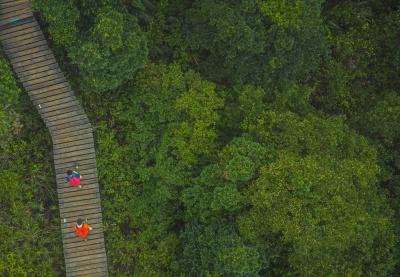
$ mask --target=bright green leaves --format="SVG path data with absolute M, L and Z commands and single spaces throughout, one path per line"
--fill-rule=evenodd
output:
M 20 89 L 17 86 L 10 67 L 6 61 L 4 59 L 0 58 L 0 103 L 2 107 L 2 108 L 7 107 L 11 105 L 15 105 L 18 97 L 20 93 Z
M 249 126 L 248 131 L 260 140 L 270 147 L 287 153 L 291 153 L 296 155 L 317 154 L 329 155 L 337 159 L 350 158 L 356 158 L 362 160 L 376 158 L 376 151 L 369 145 L 364 137 L 358 135 L 345 124 L 343 118 L 339 117 L 333 117 L 325 119 L 314 115 L 301 118 L 294 114 L 289 112 L 283 113 L 268 111 L 258 118 L 255 124 Z
M 109 7 L 105 7 L 96 14 L 95 23 L 91 30 L 90 35 L 82 38 L 80 43 L 75 46 L 70 48 L 68 55 L 72 60 L 81 70 L 83 82 L 82 86 L 92 91 L 103 91 L 117 88 L 124 82 L 134 77 L 134 73 L 146 62 L 147 50 L 145 37 L 134 18 L 128 18 L 128 15 L 113 10 Z
M 197 276 L 258 276 L 258 273 L 261 268 L 261 259 L 256 249 L 246 246 L 240 237 L 236 234 L 234 226 L 228 222 L 216 222 L 206 225 L 194 221 L 186 224 L 185 229 L 182 235 L 182 239 L 184 243 L 182 258 L 180 261 L 183 273 L 188 276 L 196 275 Z
M 225 210 L 231 212 L 233 212 L 237 210 L 241 207 L 241 197 L 242 197 L 240 193 L 237 189 L 235 185 L 231 184 L 226 185 L 218 187 L 217 186 L 213 192 L 213 199 L 211 203 L 210 202 L 210 207 L 214 210 Z
M 122 38 L 124 26 L 124 19 L 122 14 L 115 10 L 111 9 L 111 7 L 106 7 L 102 10 L 100 10 L 96 16 L 96 20 L 94 25 L 92 29 L 92 33 L 93 37 L 97 39 L 100 43 L 106 47 L 109 47 L 113 51 L 122 47 L 123 43 L 123 38 Z
M 79 31 L 77 25 L 80 19 L 80 16 L 78 8 L 75 5 L 73 0 L 33 0 L 32 2 L 34 7 L 42 12 L 45 16 L 46 20 L 49 24 L 48 30 L 53 41 L 59 45 L 66 47 L 73 45 L 76 41 Z
M 251 160 L 247 157 L 238 155 L 231 159 L 225 168 L 225 172 L 227 179 L 233 181 L 233 182 L 242 181 L 247 181 L 251 179 L 254 175 L 255 171 L 255 166 L 252 160 Z
M 296 273 L 304 276 L 327 275 L 339 276 L 352 275 L 361 276 L 370 269 L 369 264 L 374 262 L 378 268 L 384 264 L 390 267 L 393 262 L 390 255 L 394 240 L 394 235 L 387 207 L 383 202 L 377 191 L 376 176 L 378 169 L 373 163 L 353 160 L 346 160 L 339 162 L 314 156 L 299 158 L 283 154 L 277 161 L 262 169 L 259 179 L 250 186 L 247 196 L 252 207 L 248 215 L 244 216 L 241 222 L 244 234 L 247 229 L 253 229 L 253 234 L 249 238 L 257 237 L 261 240 L 267 233 L 281 233 L 283 242 L 292 245 L 292 250 L 289 254 L 289 260 Z M 385 239 L 381 237 L 381 233 L 386 233 Z M 385 272 L 375 271 L 379 275 Z M 382 245 L 377 246 L 378 240 Z M 376 251 L 377 255 L 370 255 Z
M 214 154 L 215 142 L 217 137 L 216 128 L 216 124 L 219 118 L 218 109 L 222 107 L 223 101 L 216 93 L 214 84 L 201 80 L 199 76 L 192 72 L 183 73 L 178 66 L 174 65 L 166 66 L 162 65 L 158 66 L 151 65 L 146 70 L 138 82 L 139 84 L 137 90 L 139 98 L 134 100 L 135 102 L 140 101 L 142 106 L 146 112 L 139 115 L 139 117 L 148 122 L 144 125 L 137 123 L 139 128 L 147 129 L 152 126 L 156 127 L 163 123 L 164 128 L 157 127 L 161 132 L 162 129 L 166 137 L 162 142 L 164 150 L 170 149 L 176 156 L 181 165 L 192 166 L 204 159 L 210 158 Z M 160 134 L 159 138 L 165 137 Z
M 17 104 L 17 100 L 21 92 L 19 88 L 18 88 L 10 67 L 4 59 L 0 58 L 0 118 L 0 138 L 4 140 L 6 138 L 10 138 L 13 133 L 18 133 L 21 127 L 18 114 L 15 113 L 12 108 Z
M 260 1 L 259 6 L 260 4 L 260 10 L 266 15 L 271 18 L 271 19 L 277 26 L 285 28 L 300 28 L 300 17 L 302 14 L 304 7 L 304 1 L 300 0 L 283 0 L 285 1 L 279 0 L 274 0 L 272 1 Z
M 215 142 L 217 137 L 216 130 L 216 124 L 219 118 L 218 111 L 223 105 L 222 99 L 218 97 L 215 91 L 215 85 L 211 83 L 201 80 L 198 75 L 192 72 L 188 72 L 185 77 L 188 91 L 181 94 L 177 99 L 175 103 L 175 107 L 179 117 L 185 120 L 179 124 L 173 132 L 176 136 L 173 140 L 177 147 L 178 151 L 181 155 L 183 163 L 190 164 L 196 161 L 196 156 L 202 156 L 209 157 L 215 150 Z

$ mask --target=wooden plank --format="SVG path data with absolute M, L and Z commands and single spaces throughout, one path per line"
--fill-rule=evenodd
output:
M 34 19 L 29 19 L 20 24 L 15 24 L 10 26 L 10 27 L 3 29 L 0 30 L 0 40 L 7 39 L 15 37 L 29 33 L 29 30 L 33 30 L 31 29 L 38 30 L 40 27 L 32 20 Z
M 87 134 L 89 133 L 93 135 L 93 132 L 90 125 L 89 128 L 78 128 L 71 133 L 62 133 L 62 132 L 58 134 L 54 134 L 52 138 L 53 138 L 53 141 L 58 141 L 59 139 L 63 139 L 68 138 L 72 135 L 74 136 L 78 136 L 83 134 Z
M 60 210 L 61 209 L 76 208 L 80 209 L 79 208 L 83 206 L 96 205 L 100 205 L 101 202 L 99 198 L 89 198 L 91 199 L 86 199 L 80 200 L 73 202 L 59 203 Z
M 47 65 L 40 68 L 32 68 L 32 69 L 21 72 L 17 72 L 18 77 L 25 82 L 25 80 L 30 80 L 39 78 L 45 76 L 57 73 L 63 73 L 60 69 L 57 64 L 49 64 L 51 65 Z
M 105 245 L 104 241 L 101 241 L 91 244 L 85 246 L 85 250 L 95 250 L 100 248 L 104 248 L 105 246 Z M 65 249 L 64 254 L 64 255 L 71 256 L 71 257 L 76 256 L 75 253 L 79 253 L 78 254 L 80 253 L 76 250 L 81 248 L 79 247 L 75 247 L 73 248 L 69 248 Z
M 57 186 L 57 191 L 59 192 L 63 191 L 62 193 L 58 193 L 59 195 L 59 197 L 66 197 L 66 194 L 67 196 L 69 192 L 74 191 L 82 191 L 86 189 L 87 189 L 87 187 L 95 185 L 96 186 L 98 186 L 98 179 L 96 175 L 95 177 L 87 178 L 82 179 L 81 182 L 82 188 L 70 186 L 69 183 L 65 182 L 64 179 L 58 179 Z M 92 174 L 87 174 L 93 176 L 94 176 L 93 172 Z
M 95 254 L 105 253 L 105 251 L 104 244 L 91 244 L 93 245 L 86 246 L 84 249 L 84 251 L 88 253 Z M 67 259 L 74 258 L 82 256 L 82 252 L 79 250 L 83 250 L 80 248 L 76 248 L 74 249 L 70 249 L 70 251 L 66 252 L 64 252 L 64 255 Z
M 62 197 L 66 199 L 70 197 L 72 197 L 82 195 L 98 193 L 99 192 L 99 188 L 97 183 L 93 184 L 87 185 L 89 184 L 84 185 L 81 189 L 75 190 L 67 188 L 59 189 L 57 189 L 58 193 L 58 197 Z
M 82 217 L 83 220 L 87 220 L 87 223 L 91 225 L 93 223 L 102 223 L 102 219 L 101 214 L 97 213 L 95 214 L 91 214 L 87 215 L 84 217 Z M 76 223 L 77 219 L 77 217 L 67 217 L 69 218 L 65 218 L 61 219 L 61 229 L 70 228 Z
M 58 147 L 56 148 L 60 148 L 64 147 L 61 145 L 65 143 L 73 142 L 81 140 L 92 139 L 93 141 L 93 136 L 92 132 L 82 132 L 82 134 L 77 134 L 75 133 L 70 136 L 67 136 L 62 138 L 58 138 L 57 141 L 53 142 L 53 148 Z
M 27 20 L 21 24 L 11 24 L 10 27 L 1 32 L 0 33 L 0 38 L 3 42 L 8 43 L 9 40 L 18 39 L 18 37 L 24 36 L 24 38 L 25 38 L 38 35 L 39 33 L 43 33 L 38 25 L 34 22 L 32 17 L 32 19 Z M 31 35 L 29 37 L 29 34 L 33 34 Z
M 92 249 L 89 249 L 85 248 L 84 250 L 84 254 L 82 254 L 82 252 L 77 251 L 71 252 L 68 254 L 65 253 L 64 256 L 69 260 L 71 260 L 77 258 L 86 256 L 85 254 L 93 255 L 97 254 L 101 254 L 104 253 L 105 255 L 105 251 L 104 247 L 100 247 L 94 248 L 92 246 Z
M 41 58 L 43 56 L 50 55 L 51 52 L 49 51 L 43 51 L 30 54 L 18 57 L 12 57 L 14 58 L 9 57 L 7 51 L 5 51 L 6 54 L 9 58 L 10 62 L 13 66 L 14 69 L 16 63 L 23 62 L 28 62 L 37 58 Z
M 63 163 L 67 161 L 72 161 L 70 160 L 74 159 L 77 161 L 81 158 L 88 158 L 90 155 L 95 153 L 95 151 L 93 148 L 89 148 L 89 149 L 80 150 L 66 153 L 55 155 L 54 154 L 54 159 L 55 163 Z
M 70 213 L 64 215 L 66 216 L 62 218 L 61 225 L 62 228 L 69 226 L 71 226 L 76 223 L 77 219 L 79 218 L 84 219 L 88 219 L 88 223 L 90 224 L 95 221 L 98 222 L 102 222 L 101 211 L 101 210 L 96 209 L 98 210 L 93 210 L 91 211 L 92 213 L 85 211 L 83 214 L 82 211 L 80 213 L 76 212 L 74 212 L 78 215 L 72 216 L 69 215 L 73 213 Z M 64 220 L 66 221 L 64 224 Z M 94 232 L 93 234 L 90 235 L 94 235 Z
M 66 170 L 70 169 L 75 168 L 75 164 L 73 163 L 69 164 L 65 164 L 58 166 L 55 167 L 55 170 L 56 174 L 62 174 L 66 172 Z M 96 165 L 96 161 L 93 159 L 87 159 L 80 162 L 78 170 L 82 170 L 84 168 L 88 168 L 92 167 Z
M 96 207 L 99 211 L 99 214 L 101 210 L 100 207 L 100 203 L 92 203 L 94 204 L 82 205 L 78 207 L 76 206 L 63 208 L 59 210 L 61 210 L 63 214 L 73 212 L 79 211 L 82 212 L 83 210 L 90 209 L 96 209 Z
M 9 58 L 11 60 L 29 55 L 32 57 L 35 53 L 45 51 L 50 51 L 46 43 L 43 44 L 43 42 L 46 42 L 44 38 L 43 39 L 39 39 L 29 44 L 26 44 L 19 47 L 19 49 L 15 50 L 14 48 L 10 50 L 6 50 L 7 55 Z M 38 45 L 37 46 L 37 42 L 42 42 Z
M 103 267 L 97 266 L 96 268 L 84 270 L 80 270 L 73 272 L 69 273 L 71 274 L 71 277 L 85 276 L 86 277 L 100 277 L 105 276 L 104 273 L 105 268 Z
M 48 123 L 48 127 L 53 126 L 64 123 L 73 121 L 80 120 L 85 121 L 83 120 L 87 119 L 86 115 L 82 109 L 79 109 L 79 110 L 67 112 L 67 113 L 60 115 L 58 115 L 47 118 L 49 122 Z
M 80 125 L 82 129 L 91 127 L 88 119 L 85 114 L 81 114 L 83 115 L 79 115 L 72 117 L 55 121 L 49 122 L 47 126 L 51 131 L 52 133 L 57 131 L 59 133 L 65 129 L 67 127 L 66 131 L 72 132 L 77 129 L 79 129 Z
M 51 53 L 50 50 L 44 51 L 45 50 L 39 51 L 37 52 L 33 50 L 33 52 L 23 56 L 17 57 L 9 57 L 11 63 L 14 64 L 18 62 L 27 61 L 33 59 L 38 58 L 42 56 L 48 55 Z M 7 50 L 5 50 L 6 55 L 8 56 Z
M 52 117 L 74 111 L 83 111 L 78 101 L 74 100 L 75 101 L 69 101 L 66 103 L 55 105 L 48 107 L 45 110 L 46 114 L 44 115 L 47 117 Z M 58 101 L 64 101 L 64 99 L 62 99 Z
M 51 70 L 53 71 L 49 71 L 41 73 L 41 74 L 45 76 L 40 77 L 39 75 L 37 78 L 33 78 L 27 79 L 24 78 L 23 83 L 25 87 L 31 86 L 46 82 L 47 83 L 55 79 L 64 78 L 64 76 L 62 72 L 61 71 Z
M 4 22 L 8 23 L 10 20 L 19 18 L 17 19 L 24 18 L 22 17 L 26 14 L 32 14 L 32 11 L 30 7 L 26 7 L 26 6 L 22 8 L 17 10 L 11 11 L 7 13 L 3 14 L 0 15 L 0 22 Z
M 55 85 L 50 85 L 47 87 L 42 88 L 34 89 L 27 91 L 29 95 L 33 95 L 35 96 L 42 93 L 59 89 L 68 88 L 70 89 L 70 87 L 68 83 L 66 82 L 62 82 L 64 83 L 53 84 Z
M 67 222 L 74 222 L 79 218 L 99 217 L 101 216 L 101 209 L 98 207 L 94 208 L 84 210 L 72 211 L 66 212 L 60 211 L 60 215 L 62 219 L 67 219 Z
M 65 248 L 73 248 L 80 244 L 81 245 L 87 243 L 91 243 L 91 241 L 100 239 L 103 240 L 104 238 L 104 230 L 103 232 L 91 233 L 88 235 L 87 239 L 84 239 L 79 237 L 72 233 L 71 234 L 67 234 L 63 236 L 64 240 L 63 240 Z
M 39 40 L 30 44 L 23 45 L 16 47 L 11 50 L 7 50 L 7 53 L 20 53 L 22 51 L 28 50 L 34 47 L 39 47 L 46 46 L 47 44 L 46 40 L 42 39 L 44 40 Z
M 62 75 L 61 74 L 58 78 L 50 80 L 44 83 L 42 83 L 31 85 L 24 86 L 24 88 L 28 91 L 36 90 L 37 89 L 46 88 L 50 86 L 62 83 L 65 83 L 66 81 L 65 77 Z
M 65 96 L 63 95 L 61 95 L 65 97 L 59 97 L 61 98 L 51 101 L 38 101 L 38 103 L 42 103 L 41 106 L 49 109 L 49 111 L 56 110 L 64 108 L 64 104 L 65 105 L 69 103 L 69 106 L 79 105 L 80 104 L 77 99 L 72 96 L 68 95 L 70 94 L 65 94 Z M 45 99 L 43 100 L 47 100 L 49 99 Z
M 88 117 L 87 119 L 86 114 L 82 113 L 82 114 L 73 115 L 73 116 L 63 118 L 55 120 L 52 119 L 52 120 L 47 123 L 47 126 L 50 128 L 59 128 L 59 127 L 69 123 L 74 123 L 74 125 L 81 125 L 89 122 Z
M 17 19 L 17 18 L 21 21 L 27 18 L 29 18 L 33 16 L 32 12 L 30 11 L 28 12 L 22 12 L 15 17 L 8 18 L 2 19 L 0 21 L 0 25 L 10 24 L 11 25 L 13 20 Z
M 91 164 L 90 167 L 88 167 L 84 169 L 81 167 L 80 166 L 77 170 L 73 168 L 69 168 L 69 169 L 74 170 L 78 171 L 81 175 L 81 179 L 86 185 L 89 181 L 92 182 L 91 178 L 92 179 L 96 179 L 98 177 L 97 174 L 97 169 L 95 165 Z M 57 182 L 64 182 L 64 180 L 66 176 L 66 172 L 68 169 L 66 169 L 60 173 L 56 174 L 56 178 Z
M 40 30 L 40 28 L 36 23 L 31 21 L 31 24 L 27 23 L 16 27 L 20 27 L 18 28 L 10 28 L 5 30 L 7 31 L 3 32 L 0 32 L 0 39 L 3 40 L 9 39 L 12 38 L 32 32 L 30 31 L 32 30 L 36 30 L 34 31 Z
M 84 144 L 80 144 L 72 146 L 72 145 L 68 147 L 59 149 L 53 149 L 53 154 L 56 155 L 60 155 L 65 153 L 69 153 L 74 151 L 85 150 L 90 148 L 94 148 L 94 143 L 92 140 L 91 142 Z
M 81 188 L 77 187 L 73 187 L 69 185 L 70 184 L 64 181 L 66 180 L 58 181 L 57 184 L 57 193 L 59 198 L 68 198 L 70 194 L 72 196 L 76 195 L 80 195 L 88 193 L 88 194 L 92 193 L 96 193 L 99 191 L 99 187 L 98 180 L 97 178 L 93 179 L 86 179 L 82 180 L 81 184 L 82 186 Z
M 72 148 L 70 147 L 77 147 L 81 145 L 91 144 L 94 148 L 94 141 L 92 137 L 88 137 L 80 140 L 76 140 L 74 141 L 61 143 L 53 144 L 53 153 L 55 153 L 58 151 L 69 151 L 67 150 Z
M 15 70 L 17 71 L 22 68 L 27 70 L 30 69 L 28 66 L 32 66 L 40 62 L 48 60 L 55 60 L 53 55 L 50 51 L 47 55 L 45 55 L 29 59 L 24 61 L 20 61 L 12 60 L 10 61 L 14 69 Z
M 4 1 L 4 0 L 0 2 L 0 8 L 12 6 L 17 5 L 15 4 L 26 3 L 30 1 L 28 0 L 14 0 Z
M 28 19 L 27 19 L 21 23 L 20 21 L 18 24 L 16 24 L 12 25 L 7 28 L 3 29 L 0 30 L 0 34 L 4 35 L 25 29 L 30 28 L 34 26 L 37 26 L 37 22 L 35 21 L 33 17 L 32 17 Z
M 68 268 L 69 272 L 78 272 L 82 270 L 92 269 L 94 268 L 103 266 L 104 268 L 104 262 L 103 260 L 99 260 L 98 262 L 87 265 L 83 265 L 78 267 L 70 266 L 70 264 Z M 81 275 L 74 275 L 77 276 L 83 276 Z
M 0 10 L 0 15 L 2 15 L 10 13 L 14 11 L 23 9 L 27 8 L 31 9 L 30 4 L 29 2 L 19 2 L 21 3 L 16 2 L 16 4 L 14 1 L 14 5 L 12 5 L 5 7 L 1 7 Z
M 36 30 L 32 29 L 32 32 L 26 33 L 28 34 L 21 35 L 17 37 L 13 37 L 2 41 L 3 48 L 6 50 L 12 50 L 12 48 L 23 45 L 29 44 L 36 41 L 45 39 L 44 35 L 40 29 Z
M 5 6 L 0 6 L 0 15 L 2 16 L 6 14 L 12 13 L 12 12 L 27 8 L 31 9 L 30 3 L 28 2 L 14 2 L 13 5 Z
M 61 98 L 66 97 L 74 97 L 74 95 L 70 88 L 68 86 L 64 86 L 64 87 L 53 89 L 50 88 L 46 91 L 42 91 L 42 93 L 34 94 L 31 92 L 28 93 L 31 99 L 33 99 L 39 103 L 44 103 L 54 101 Z
M 104 234 L 100 233 L 97 234 L 89 235 L 86 241 L 80 238 L 74 237 L 72 237 L 65 239 L 64 245 L 64 249 L 68 249 L 78 247 L 95 243 L 100 243 L 98 242 L 104 241 Z
M 73 203 L 79 201 L 87 200 L 92 199 L 100 199 L 100 192 L 93 192 L 86 194 L 82 194 L 74 196 L 66 197 L 65 196 L 61 199 L 60 200 L 60 204 L 66 204 Z
M 87 186 L 94 184 L 98 184 L 98 179 L 96 173 L 89 173 L 83 177 L 83 179 L 81 179 L 81 184 L 82 188 L 77 187 L 73 187 L 68 184 L 70 183 L 64 182 L 64 179 L 58 179 L 57 186 L 57 190 L 64 190 L 65 193 L 62 194 L 62 197 L 67 197 L 68 193 L 65 191 L 70 191 L 74 190 L 74 189 L 82 192 L 82 190 L 86 189 Z M 87 178 L 85 178 L 85 176 L 87 176 Z
M 85 265 L 93 263 L 94 260 L 100 261 L 104 261 L 106 258 L 105 252 L 102 253 L 94 254 L 87 253 L 86 255 L 80 257 L 76 257 L 68 259 L 67 263 L 69 267 L 76 267 L 79 265 L 81 265 L 85 264 Z
M 82 268 L 84 266 L 96 263 L 101 264 L 101 263 L 105 265 L 106 263 L 106 257 L 100 257 L 94 258 L 93 256 L 92 260 L 87 260 L 77 261 L 66 264 L 67 271 L 68 270 L 74 270 Z M 89 275 L 89 277 L 93 277 L 93 275 Z M 94 276 L 97 277 L 99 276 Z
M 103 276 L 105 268 L 103 264 L 101 263 L 96 263 L 96 264 L 89 265 L 93 267 L 85 269 L 81 269 L 80 266 L 77 270 L 70 273 L 72 277 L 83 276 L 88 276 L 86 277 L 93 276 L 99 277 Z
M 100 198 L 100 193 L 98 192 L 93 192 L 86 194 L 82 194 L 82 191 L 81 194 L 74 196 L 63 197 L 60 201 L 61 204 L 73 203 L 77 201 L 87 200 L 96 198 Z
M 14 64 L 14 70 L 18 75 L 23 74 L 20 76 L 25 76 L 25 74 L 30 74 L 30 70 L 35 70 L 37 73 L 48 70 L 56 68 L 60 68 L 59 67 L 55 59 L 51 58 L 46 59 L 40 62 L 35 62 L 32 64 L 27 64 L 22 67 L 16 67 Z
M 86 190 L 91 191 L 89 190 L 95 189 L 99 190 L 98 178 L 94 179 L 84 179 L 85 182 L 82 182 L 82 188 L 74 187 L 71 186 L 63 180 L 57 182 L 57 189 L 58 197 L 68 197 L 68 195 L 77 195 L 84 194 Z
M 10 41 L 6 44 L 4 48 L 7 55 L 12 54 L 19 52 L 21 48 L 25 49 L 25 50 L 34 48 L 34 43 L 36 43 L 42 41 L 46 41 L 44 35 L 42 34 L 38 34 L 38 35 L 27 37 L 23 40 L 19 41 L 16 39 L 10 39 Z M 31 51 L 31 53 L 34 53 L 39 51 Z M 20 38 L 19 36 L 18 39 Z
M 56 170 L 60 168 L 64 168 L 67 167 L 71 168 L 74 167 L 75 162 L 79 162 L 80 166 L 85 163 L 96 163 L 95 156 L 94 154 L 93 157 L 89 157 L 89 156 L 84 157 L 80 156 L 79 159 L 80 160 L 73 160 L 65 162 L 66 161 L 62 161 L 58 163 L 54 163 L 56 164 L 54 165 Z
M 70 98 L 76 100 L 76 99 L 69 87 L 64 87 L 64 88 L 52 90 L 39 94 L 35 95 L 29 94 L 30 98 L 35 101 L 39 103 L 43 103 L 44 104 L 53 102 L 63 98 Z

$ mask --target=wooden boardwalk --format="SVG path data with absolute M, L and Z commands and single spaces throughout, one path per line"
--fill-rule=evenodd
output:
M 92 129 L 91 125 L 84 111 L 76 98 L 58 65 L 37 22 L 33 16 L 29 0 L 0 0 L 0 39 L 3 49 L 20 81 L 36 107 L 50 132 L 53 143 L 53 153 L 61 220 L 62 237 L 66 271 L 66 276 L 108 276 L 107 263 L 104 241 L 100 198 L 96 167 L 95 150 Z M 67 187 L 64 177 L 67 169 L 73 169 L 75 162 L 80 162 L 79 170 L 82 175 L 82 189 Z M 78 217 L 87 218 L 89 223 L 93 228 L 86 241 L 75 236 L 72 225 Z

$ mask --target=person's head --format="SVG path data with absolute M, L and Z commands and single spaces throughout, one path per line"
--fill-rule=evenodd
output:
M 80 228 L 83 226 L 84 220 L 83 220 L 80 218 L 78 218 L 77 221 L 77 227 Z
M 73 171 L 72 173 L 72 170 L 67 170 L 66 174 L 68 175 L 72 175 Z

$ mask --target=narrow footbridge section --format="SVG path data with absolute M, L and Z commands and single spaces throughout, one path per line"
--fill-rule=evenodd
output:
M 33 16 L 29 0 L 0 0 L 0 40 L 4 51 L 21 83 L 41 115 L 51 135 L 53 143 L 53 153 L 61 220 L 62 239 L 66 270 L 66 276 L 108 276 L 107 263 L 103 232 L 101 207 L 98 181 L 97 177 L 95 153 L 93 134 L 91 125 L 84 111 L 76 98 L 50 49 L 38 23 Z M 75 162 L 80 163 L 79 170 L 82 175 L 82 188 L 67 187 L 64 179 L 66 170 L 74 168 Z M 83 219 L 87 218 L 88 222 L 93 228 L 86 241 L 75 236 L 72 225 L 78 217 Z

